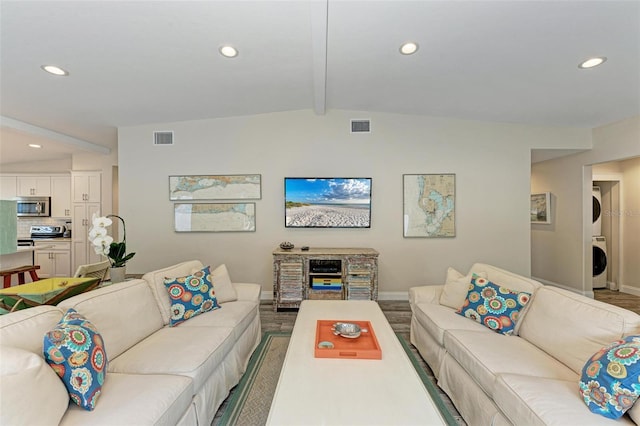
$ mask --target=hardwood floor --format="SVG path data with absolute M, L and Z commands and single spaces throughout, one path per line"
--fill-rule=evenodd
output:
M 594 299 L 618 306 L 632 311 L 636 313 L 640 314 L 640 296 L 633 295 L 616 291 L 605 289 L 596 289 L 594 292 Z

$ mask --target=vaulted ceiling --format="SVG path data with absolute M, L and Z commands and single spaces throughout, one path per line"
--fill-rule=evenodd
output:
M 594 127 L 640 114 L 640 1 L 324 1 L 0 1 L 0 111 L 3 129 L 0 150 L 2 163 L 19 161 L 24 136 L 56 140 L 65 148 L 84 149 L 115 146 L 118 126 L 245 115 L 310 108 L 320 115 L 331 109 L 361 110 L 540 125 Z M 578 63 L 594 55 L 609 58 L 602 66 L 587 70 L 578 69 Z M 65 78 L 47 74 L 39 67 L 52 63 L 70 72 Z M 413 56 L 400 55 L 399 48 L 404 41 L 416 41 L 420 48 Z M 233 59 L 224 58 L 217 50 L 224 44 L 232 44 L 240 53 Z

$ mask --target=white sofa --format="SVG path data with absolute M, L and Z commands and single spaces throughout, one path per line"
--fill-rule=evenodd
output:
M 468 424 L 473 426 L 488 425 L 581 425 L 640 424 L 640 404 L 636 404 L 623 417 L 616 421 L 591 412 L 582 400 L 578 385 L 582 368 L 588 359 L 604 346 L 629 335 L 640 334 L 640 316 L 632 312 L 523 277 L 490 265 L 476 263 L 462 280 L 469 280 L 474 272 L 499 285 L 518 291 L 524 291 L 534 294 L 523 310 L 517 322 L 515 335 L 510 336 L 497 333 L 475 321 L 457 314 L 453 307 L 441 304 L 442 300 L 452 306 L 451 297 L 456 290 L 454 277 L 450 268 L 446 285 L 414 287 L 409 292 L 412 313 L 411 328 L 411 341 L 431 368 L 441 388 L 445 391 Z
M 217 410 L 233 386 L 238 383 L 261 336 L 259 305 L 261 287 L 256 284 L 233 283 L 229 288 L 237 294 L 237 300 L 220 303 L 221 308 L 198 315 L 174 327 L 169 327 L 169 297 L 163 282 L 165 278 L 186 276 L 204 267 L 199 261 L 190 261 L 145 274 L 144 278 L 111 285 L 67 299 L 56 306 L 40 306 L 0 316 L 0 339 L 1 401 L 0 424 L 7 425 L 177 425 L 210 425 Z M 93 323 L 102 336 L 108 359 L 108 370 L 101 394 L 93 411 L 87 411 L 72 403 L 62 382 L 43 359 L 43 335 L 54 328 L 68 308 L 73 308 Z

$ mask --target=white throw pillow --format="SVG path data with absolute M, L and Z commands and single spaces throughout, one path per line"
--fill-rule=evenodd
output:
M 58 376 L 42 357 L 32 352 L 10 346 L 0 346 L 0 425 L 37 425 L 58 424 L 67 410 L 69 403 L 69 395 L 63 383 Z
M 443 290 L 440 297 L 440 304 L 457 310 L 463 305 L 467 295 L 471 281 L 472 273 L 464 275 L 450 266 L 447 271 L 447 275 Z M 475 273 L 483 278 L 486 278 L 487 273 Z
M 221 304 L 227 302 L 236 301 L 238 298 L 237 293 L 233 285 L 226 267 L 224 263 L 211 272 L 211 277 L 217 301 Z

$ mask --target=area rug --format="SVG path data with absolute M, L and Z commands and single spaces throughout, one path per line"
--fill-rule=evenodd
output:
M 263 336 L 261 342 L 251 358 L 246 372 L 238 385 L 233 389 L 231 394 L 220 410 L 222 414 L 214 419 L 213 425 L 236 426 L 260 426 L 266 424 L 271 404 L 284 360 L 290 337 L 290 332 L 266 332 Z M 435 402 L 448 426 L 458 425 L 454 416 L 443 401 L 435 384 L 416 358 L 409 345 L 402 336 L 397 334 L 399 340 L 430 395 Z

